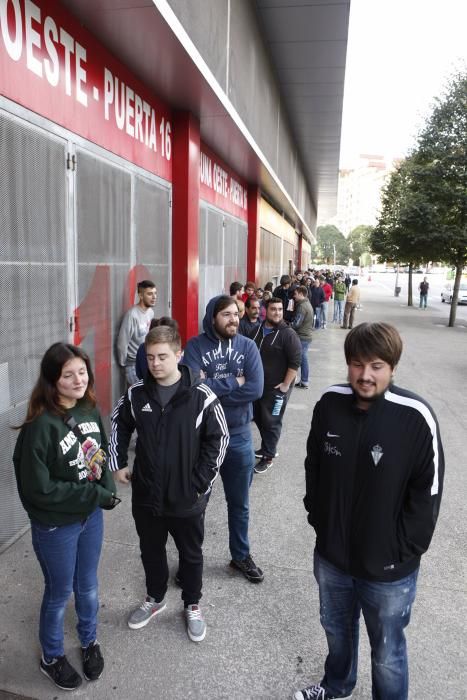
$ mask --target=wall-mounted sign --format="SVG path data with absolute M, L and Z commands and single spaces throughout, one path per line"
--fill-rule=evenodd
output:
M 247 185 L 220 159 L 202 143 L 200 149 L 200 198 L 227 212 L 247 221 Z
M 0 93 L 6 97 L 165 179 L 171 181 L 171 111 L 153 95 L 88 32 L 57 3 L 49 0 L 0 0 Z

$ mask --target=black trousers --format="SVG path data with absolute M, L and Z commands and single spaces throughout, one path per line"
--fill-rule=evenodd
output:
M 253 409 L 253 419 L 257 426 L 261 436 L 261 451 L 264 456 L 273 459 L 276 453 L 278 443 L 280 438 L 284 413 L 293 388 L 293 384 L 287 393 L 283 395 L 284 398 L 281 410 L 279 415 L 273 417 L 272 412 L 276 397 L 280 391 L 276 389 L 266 389 L 261 398 L 254 402 Z
M 188 518 L 158 516 L 153 514 L 149 508 L 132 505 L 132 511 L 140 543 L 141 557 L 145 573 L 147 594 L 154 598 L 156 602 L 160 602 L 164 599 L 167 589 L 169 574 L 166 551 L 167 540 L 169 532 L 174 540 L 179 553 L 179 576 L 182 589 L 182 596 L 185 606 L 198 603 L 202 595 L 202 582 L 203 560 L 202 546 L 204 538 L 204 513 Z

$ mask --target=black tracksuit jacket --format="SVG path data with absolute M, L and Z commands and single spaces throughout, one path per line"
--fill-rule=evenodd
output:
M 112 415 L 112 430 L 110 442 L 110 470 L 115 471 L 127 466 L 128 447 L 132 433 L 136 429 L 137 437 L 132 478 L 132 501 L 135 506 L 147 507 L 159 516 L 189 517 L 199 514 L 204 510 L 214 480 L 224 459 L 229 440 L 229 435 L 224 413 L 217 396 L 186 366 L 178 365 L 183 377 L 176 393 L 164 408 L 159 403 L 154 379 L 150 373 L 142 380 L 133 385 L 119 401 Z
M 434 530 L 439 510 L 444 476 L 444 458 L 437 420 L 430 406 L 417 395 L 393 385 L 365 411 L 357 408 L 352 388 L 347 384 L 333 386 L 326 390 L 315 406 L 307 447 L 307 456 L 305 461 L 306 491 L 304 502 L 309 521 L 316 531 L 316 549 L 320 555 L 342 571 L 355 577 L 374 581 L 394 581 L 406 577 L 418 567 L 421 555 L 428 549 Z

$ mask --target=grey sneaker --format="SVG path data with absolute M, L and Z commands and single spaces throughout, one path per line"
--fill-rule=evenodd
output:
M 206 635 L 206 625 L 199 605 L 195 604 L 190 604 L 184 610 L 187 633 L 191 641 L 198 642 L 202 641 Z
M 139 629 L 143 627 L 155 616 L 165 609 L 166 605 L 165 600 L 157 603 L 154 598 L 147 596 L 144 602 L 129 615 L 128 622 L 128 626 L 132 629 Z
M 319 684 L 314 684 L 303 689 L 295 692 L 293 696 L 294 700 L 350 700 L 353 695 L 343 696 L 330 696 L 325 689 Z

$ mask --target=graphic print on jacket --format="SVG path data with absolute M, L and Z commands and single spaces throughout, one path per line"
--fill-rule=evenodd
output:
M 309 513 L 309 520 L 316 530 L 318 552 L 340 569 L 355 576 L 372 580 L 398 580 L 417 568 L 421 556 L 429 547 L 439 510 L 444 470 L 444 458 L 436 418 L 427 403 L 411 392 L 392 386 L 365 411 L 358 409 L 350 385 L 336 385 L 327 389 L 315 407 L 307 448 L 305 505 Z
M 263 394 L 263 370 L 260 356 L 254 342 L 238 333 L 230 339 L 221 339 L 216 335 L 213 324 L 213 312 L 218 296 L 209 301 L 203 321 L 203 333 L 190 339 L 185 348 L 183 361 L 198 375 L 202 371 L 205 376 L 203 381 L 219 398 L 224 410 L 230 433 L 234 434 L 249 431 L 253 414 L 252 403 Z M 245 383 L 240 387 L 236 378 L 245 376 Z
M 107 505 L 116 488 L 106 465 L 100 479 L 92 481 L 87 480 L 87 469 L 81 444 L 76 436 L 63 421 L 62 417 L 46 411 L 33 421 L 22 428 L 17 441 L 13 457 L 18 486 L 18 491 L 25 509 L 32 518 L 46 524 L 64 525 L 83 520 L 99 505 Z M 100 415 L 96 408 L 89 409 L 82 403 L 67 411 L 78 424 L 81 434 L 107 452 L 107 442 Z
M 145 380 L 133 385 L 119 401 L 112 415 L 112 430 L 110 442 L 110 470 L 114 471 L 127 466 L 128 447 L 132 433 L 136 430 L 137 434 L 132 480 L 132 503 L 152 508 L 156 514 L 187 517 L 203 511 L 207 503 L 207 497 L 224 459 L 229 440 L 229 435 L 224 413 L 217 397 L 187 366 L 179 365 L 182 377 L 178 390 L 164 408 L 159 402 L 155 381 L 149 373 Z

